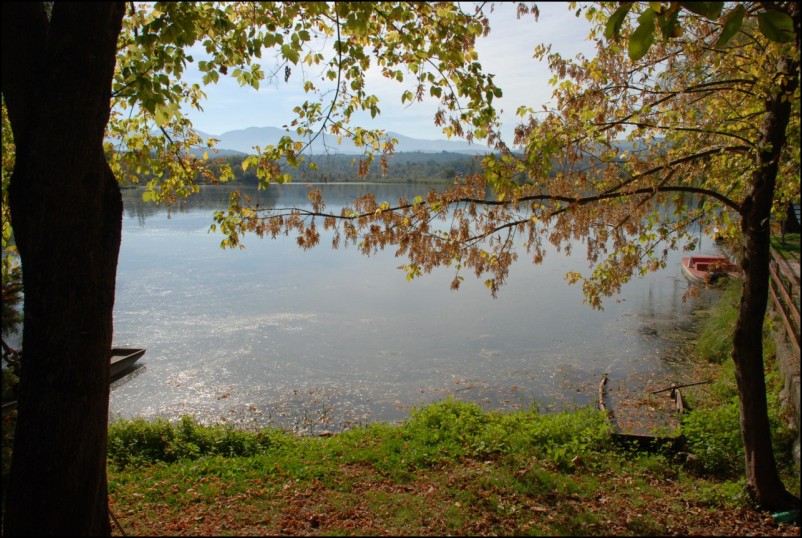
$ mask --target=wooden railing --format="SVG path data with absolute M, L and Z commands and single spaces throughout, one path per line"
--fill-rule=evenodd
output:
M 800 356 L 800 318 L 799 307 L 800 285 L 800 275 L 789 267 L 788 263 L 772 249 L 770 264 L 770 293 L 776 310 L 784 326 L 788 340 L 797 356 Z

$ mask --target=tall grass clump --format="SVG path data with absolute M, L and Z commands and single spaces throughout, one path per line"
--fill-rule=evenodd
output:
M 701 466 L 700 470 L 707 474 L 711 474 L 723 478 L 736 478 L 744 473 L 744 457 L 743 444 L 740 429 L 739 408 L 737 398 L 729 402 L 716 406 L 696 409 L 684 416 L 682 422 L 682 433 L 686 440 L 690 452 L 699 457 Z
M 740 281 L 736 279 L 729 279 L 724 288 L 721 296 L 700 328 L 696 343 L 696 354 L 702 359 L 715 363 L 720 364 L 732 357 L 733 337 L 738 314 L 738 306 L 740 301 L 741 287 Z
M 604 413 L 591 408 L 585 408 L 553 414 L 541 414 L 535 409 L 510 413 L 483 411 L 478 404 L 449 399 L 414 410 L 403 428 L 407 458 L 417 458 L 422 463 L 431 463 L 468 458 L 485 458 L 523 452 L 533 454 L 560 467 L 570 466 L 573 459 L 593 452 L 602 451 L 610 446 L 611 429 Z
M 682 416 L 681 429 L 689 451 L 700 459 L 697 471 L 725 479 L 742 476 L 744 471 L 744 453 L 740 425 L 739 406 L 734 364 L 731 358 L 733 339 L 741 290 L 740 281 L 730 280 L 726 285 L 720 297 L 710 310 L 700 328 L 696 343 L 697 356 L 701 359 L 719 365 L 717 377 L 703 391 L 702 405 L 692 404 L 690 412 Z
M 692 411 L 683 415 L 681 428 L 690 452 L 700 457 L 702 469 L 705 473 L 727 479 L 739 477 L 744 474 L 744 454 L 740 423 L 738 395 L 733 362 L 728 360 L 721 368 L 719 375 L 705 391 L 704 404 L 694 407 Z M 792 451 L 796 433 L 783 416 L 783 410 L 779 395 L 782 388 L 782 379 L 770 355 L 766 361 L 765 377 L 766 376 L 769 423 L 776 460 L 781 467 L 786 466 L 792 475 L 798 475 L 798 470 L 792 471 L 793 464 Z
M 535 410 L 503 416 L 509 436 L 509 442 L 513 450 L 525 452 L 532 451 L 541 459 L 549 461 L 563 469 L 572 467 L 572 462 L 578 456 L 584 457 L 594 453 L 606 451 L 610 448 L 613 428 L 604 412 L 591 407 L 585 407 L 553 414 L 541 414 Z
M 208 456 L 245 457 L 293 452 L 296 456 L 302 453 L 327 460 L 367 464 L 387 476 L 397 480 L 411 479 L 415 471 L 473 459 L 483 461 L 526 454 L 565 470 L 571 469 L 576 458 L 606 451 L 611 445 L 611 427 L 604 413 L 591 408 L 585 408 L 553 414 L 541 414 L 535 409 L 510 413 L 483 410 L 478 404 L 448 399 L 412 410 L 410 417 L 400 425 L 376 424 L 344 432 L 329 439 L 301 438 L 277 429 L 266 429 L 256 432 L 238 430 L 229 425 L 203 426 L 188 416 L 175 423 L 162 419 L 149 420 L 139 419 L 114 421 L 109 428 L 108 461 L 118 468 L 161 462 L 169 463 Z
M 699 357 L 718 365 L 716 378 L 702 390 L 703 394 L 698 405 L 694 401 L 690 412 L 683 415 L 681 429 L 689 451 L 699 458 L 701 472 L 724 479 L 736 479 L 744 474 L 744 455 L 742 435 L 740 429 L 739 398 L 735 375 L 735 367 L 731 357 L 733 334 L 738 313 L 741 283 L 736 280 L 728 283 L 718 301 L 710 311 L 707 318 L 703 323 L 697 338 L 697 353 Z M 772 443 L 778 465 L 792 476 L 798 476 L 798 468 L 794 470 L 792 452 L 795 433 L 785 418 L 780 398 L 783 382 L 775 361 L 776 343 L 771 333 L 772 319 L 767 317 L 763 332 L 764 371 L 767 388 L 766 394 Z
M 210 455 L 235 456 L 253 456 L 284 445 L 288 440 L 288 435 L 278 430 L 268 430 L 257 432 L 241 430 L 229 425 L 203 426 L 191 417 L 183 416 L 179 422 L 172 423 L 164 419 L 146 420 L 141 418 L 130 420 L 121 419 L 110 424 L 108 439 L 108 461 L 120 467 L 160 461 L 171 462 Z

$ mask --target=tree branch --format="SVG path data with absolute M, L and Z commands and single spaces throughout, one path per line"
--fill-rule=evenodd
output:
M 604 194 L 614 192 L 623 188 L 641 178 L 655 173 L 664 169 L 695 160 L 708 157 L 717 153 L 728 151 L 738 153 L 749 153 L 750 148 L 743 146 L 726 146 L 722 147 L 717 147 L 706 150 L 679 158 L 666 164 L 655 167 L 648 170 L 632 176 L 615 187 L 608 190 Z M 727 205 L 733 207 L 737 207 L 736 203 L 728 200 Z

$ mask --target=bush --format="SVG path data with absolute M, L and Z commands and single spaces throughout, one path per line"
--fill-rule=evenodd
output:
M 380 424 L 344 433 L 327 442 L 324 452 L 368 463 L 400 479 L 416 468 L 458 461 L 464 458 L 484 459 L 519 453 L 534 455 L 561 468 L 573 468 L 572 460 L 578 456 L 600 451 L 610 446 L 610 426 L 603 412 L 587 408 L 550 415 L 541 415 L 535 410 L 513 413 L 485 412 L 478 404 L 449 399 L 413 410 L 409 419 L 400 426 Z M 210 455 L 246 457 L 293 446 L 298 440 L 279 430 L 267 429 L 257 433 L 239 430 L 229 425 L 203 426 L 190 417 L 183 417 L 177 424 L 161 419 L 150 421 L 142 419 L 116 421 L 109 426 L 108 461 L 118 467 L 192 459 Z
M 717 303 L 712 308 L 709 316 L 703 323 L 699 331 L 696 344 L 696 351 L 698 356 L 711 362 L 720 364 L 727 360 L 731 357 L 735 326 L 738 315 L 738 307 L 741 291 L 741 284 L 739 280 L 730 279 Z
M 261 432 L 254 432 L 239 430 L 229 425 L 203 426 L 190 417 L 185 416 L 177 423 L 171 423 L 163 419 L 148 421 L 144 419 L 118 420 L 109 425 L 108 454 L 109 461 L 119 466 L 134 465 L 159 461 L 170 462 L 186 459 L 193 459 L 207 455 L 240 456 L 251 456 L 265 452 L 269 449 L 283 445 L 285 434 L 277 430 L 268 430 Z
M 729 284 L 701 327 L 697 340 L 697 352 L 703 359 L 722 364 L 714 382 L 704 390 L 705 408 L 700 407 L 685 415 L 682 422 L 682 431 L 688 442 L 690 451 L 701 458 L 702 471 L 716 475 L 730 477 L 740 476 L 744 471 L 744 455 L 740 425 L 738 398 L 734 363 L 730 359 L 735 322 L 737 318 L 740 295 L 740 282 L 734 281 Z M 773 448 L 780 467 L 793 465 L 784 463 L 792 461 L 792 450 L 796 433 L 783 418 L 779 396 L 783 383 L 774 358 L 776 351 L 775 341 L 771 334 L 772 321 L 768 316 L 763 329 L 763 345 L 768 411 Z M 791 475 L 798 475 L 798 470 Z
M 459 401 L 449 397 L 445 400 L 412 410 L 410 417 L 403 425 L 403 436 L 406 443 L 407 453 L 411 463 L 428 464 L 457 459 L 470 454 L 471 447 L 477 445 L 477 438 L 490 420 L 490 414 L 483 411 L 477 404 Z
M 482 458 L 521 451 L 531 452 L 561 467 L 572 467 L 571 461 L 574 457 L 607 448 L 610 444 L 611 428 L 604 413 L 590 408 L 542 416 L 536 411 L 509 413 L 485 412 L 477 404 L 457 401 L 451 398 L 414 411 L 404 426 L 409 455 L 418 454 L 425 463 L 468 457 Z
M 575 457 L 606 450 L 611 446 L 611 438 L 612 428 L 604 412 L 589 407 L 552 414 L 542 415 L 534 411 L 506 416 L 505 418 L 508 423 L 509 439 L 512 450 L 532 450 L 540 457 L 549 460 L 562 469 L 573 467 L 571 462 Z
M 682 432 L 687 441 L 689 451 L 700 458 L 703 471 L 724 478 L 741 476 L 744 471 L 744 454 L 741 434 L 738 402 L 736 398 L 729 403 L 711 408 L 699 408 L 685 415 L 682 421 Z

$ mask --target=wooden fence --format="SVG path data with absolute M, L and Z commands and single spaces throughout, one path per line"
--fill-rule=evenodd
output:
M 789 342 L 796 356 L 800 356 L 800 315 L 799 311 L 800 277 L 798 270 L 794 271 L 785 260 L 772 249 L 770 265 L 770 293 L 775 309 L 782 321 Z
M 783 402 L 790 407 L 792 424 L 797 432 L 793 450 L 793 459 L 798 465 L 802 457 L 800 453 L 802 422 L 800 410 L 801 385 L 800 376 L 800 272 L 798 262 L 794 261 L 789 263 L 772 249 L 770 265 L 770 291 L 773 309 L 782 321 L 782 327 L 777 327 L 774 332 L 775 342 L 777 343 L 776 354 L 779 369 L 784 379 Z

